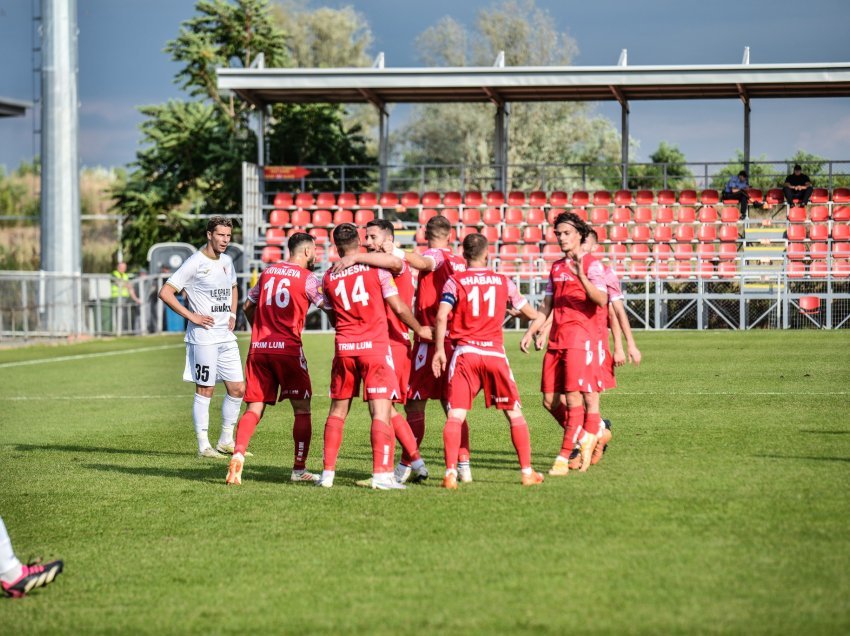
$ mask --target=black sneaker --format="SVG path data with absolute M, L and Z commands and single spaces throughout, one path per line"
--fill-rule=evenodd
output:
M 15 581 L 11 583 L 4 582 L 0 583 L 5 594 L 13 598 L 18 598 L 22 597 L 34 589 L 45 586 L 52 582 L 63 570 L 64 565 L 62 560 L 56 560 L 43 565 L 35 563 L 23 566 L 23 570 L 21 576 Z

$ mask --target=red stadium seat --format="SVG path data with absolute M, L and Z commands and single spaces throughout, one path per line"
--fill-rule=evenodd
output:
M 276 226 L 280 227 L 288 225 L 290 221 L 290 214 L 288 211 L 280 210 L 272 210 L 269 216 L 269 225 Z
M 670 277 L 670 266 L 669 261 L 665 260 L 655 260 L 652 265 L 651 270 L 651 275 L 660 278 L 666 278 Z
M 846 241 L 850 240 L 850 225 L 844 224 L 834 224 L 832 231 L 832 239 L 835 241 Z
M 276 193 L 273 202 L 273 206 L 276 208 L 291 208 L 295 207 L 293 198 L 292 194 L 288 193 Z
M 691 206 L 696 205 L 697 201 L 697 195 L 696 191 L 692 190 L 682 190 L 679 195 L 679 204 L 682 205 Z
M 673 223 L 673 212 L 672 208 L 668 207 L 661 207 L 656 210 L 656 219 L 655 219 L 657 223 Z
M 809 236 L 810 240 L 815 241 L 824 241 L 828 240 L 829 236 L 829 228 L 827 224 L 823 223 L 818 223 L 810 226 L 809 231 Z
M 774 189 L 769 189 L 767 194 L 765 197 L 765 203 L 769 205 L 777 205 L 781 204 L 785 202 L 784 193 L 782 189 L 778 188 L 772 188 Z
M 488 206 L 500 206 L 504 205 L 505 201 L 505 197 L 503 192 L 499 191 L 492 191 L 487 193 L 486 198 L 485 204 Z
M 584 207 L 588 205 L 590 201 L 590 197 L 588 193 L 584 191 L 575 191 L 572 195 L 571 203 L 573 207 Z
M 668 260 L 673 257 L 673 252 L 672 248 L 669 244 L 662 243 L 658 244 L 653 247 L 653 253 L 654 257 L 658 260 Z
M 400 201 L 401 206 L 405 208 L 410 208 L 417 207 L 420 203 L 420 198 L 418 192 L 409 191 L 402 194 Z
M 697 255 L 699 259 L 704 260 L 711 260 L 717 257 L 716 247 L 714 243 L 700 243 L 697 247 Z
M 689 224 L 681 224 L 676 226 L 675 233 L 675 237 L 676 241 L 680 243 L 687 242 L 694 240 L 694 227 Z
M 710 243 L 717 240 L 717 226 L 709 224 L 698 225 L 697 236 L 698 240 L 704 243 Z
M 590 213 L 590 223 L 594 225 L 599 225 L 607 223 L 609 220 L 609 210 L 606 208 L 593 208 Z
M 807 217 L 805 208 L 801 207 L 792 207 L 788 209 L 787 220 L 792 223 L 802 223 L 806 221 Z
M 498 241 L 499 237 L 499 228 L 494 226 L 485 226 L 480 229 L 480 233 L 484 235 L 487 239 L 489 243 L 494 244 Z
M 720 243 L 719 250 L 717 255 L 720 260 L 732 260 L 737 258 L 738 251 L 738 247 L 736 243 Z
M 628 274 L 630 278 L 642 278 L 646 277 L 649 273 L 648 265 L 646 261 L 642 260 L 637 261 L 633 260 L 630 264 Z
M 679 208 L 677 211 L 676 218 L 678 223 L 694 223 L 696 218 L 694 208 L 686 208 Z
M 809 249 L 809 254 L 811 259 L 815 260 L 819 260 L 826 259 L 829 251 L 828 244 L 825 242 L 815 242 L 810 244 Z
M 566 211 L 564 208 L 551 207 L 547 214 L 548 222 L 550 225 L 554 225 L 556 218 L 562 213 Z
M 824 188 L 814 188 L 810 199 L 810 203 L 815 204 L 827 203 L 829 200 L 829 193 L 828 189 Z
M 333 193 L 327 192 L 322 192 L 318 194 L 316 201 L 316 206 L 320 208 L 333 208 L 337 206 L 336 197 Z
M 544 240 L 546 243 L 557 244 L 558 242 L 556 236 L 555 238 L 554 229 L 552 225 L 550 225 L 545 229 Z
M 515 225 L 521 225 L 524 221 L 524 217 L 523 210 L 518 207 L 508 207 L 505 211 L 504 222 L 508 224 Z
M 439 213 L 448 220 L 451 225 L 457 225 L 459 221 L 459 212 L 457 208 L 445 208 Z
M 824 278 L 828 277 L 829 267 L 826 261 L 821 260 L 810 262 L 809 273 L 812 278 Z
M 654 195 L 652 191 L 648 190 L 638 190 L 635 195 L 635 203 L 639 206 L 651 206 L 654 202 Z
M 313 236 L 317 245 L 323 245 L 329 242 L 328 230 L 324 228 L 319 228 L 315 227 L 310 229 L 308 233 Z
M 840 187 L 834 189 L 832 195 L 832 199 L 833 203 L 839 204 L 850 203 L 850 188 Z
M 647 207 L 639 207 L 635 209 L 634 218 L 634 222 L 640 224 L 647 224 L 652 222 L 652 212 L 651 208 Z
M 293 226 L 304 227 L 310 224 L 311 220 L 311 215 L 309 211 L 301 209 L 297 209 L 291 213 L 290 217 L 290 221 Z
M 804 262 L 800 261 L 792 261 L 787 264 L 786 271 L 788 278 L 803 278 L 806 273 L 806 266 Z
M 535 243 L 526 243 L 522 248 L 521 252 L 524 257 L 530 259 L 538 259 L 541 255 L 541 251 L 539 245 Z
M 727 206 L 721 209 L 720 220 L 724 223 L 737 223 L 740 218 L 740 211 L 738 207 Z
M 850 277 L 850 260 L 842 259 L 838 260 L 833 260 L 833 276 L 837 278 L 846 278 Z
M 809 219 L 812 221 L 818 223 L 828 221 L 829 217 L 829 210 L 827 206 L 821 205 L 817 205 L 810 208 Z
M 541 227 L 537 226 L 526 226 L 523 230 L 523 241 L 526 243 L 535 243 L 543 241 L 542 231 Z
M 737 225 L 733 224 L 724 224 L 720 226 L 719 233 L 718 237 L 720 241 L 725 242 L 733 242 L 737 241 L 739 237 Z
M 337 249 L 335 245 L 332 244 L 328 246 L 326 254 L 329 263 L 333 263 L 339 261 L 340 259 Z
M 463 201 L 460 193 L 455 191 L 444 192 L 442 203 L 445 206 L 455 207 L 460 206 Z M 480 203 L 480 193 L 467 193 L 467 196 L 474 194 L 477 194 L 479 198 L 479 205 Z M 470 203 L 466 202 L 465 205 L 470 205 Z
M 787 257 L 791 260 L 804 260 L 807 256 L 806 244 L 800 243 L 788 243 L 786 250 Z
M 418 218 L 418 223 L 423 226 L 432 218 L 438 215 L 437 210 L 432 208 L 423 208 L 419 211 Z
M 605 226 L 598 226 L 592 229 L 596 231 L 599 242 L 604 242 L 608 240 L 608 235 L 607 230 Z
M 692 244 L 686 243 L 681 243 L 675 245 L 673 249 L 674 258 L 677 260 L 688 260 L 693 258 L 694 253 Z
M 623 225 L 615 225 L 610 228 L 609 235 L 609 239 L 614 242 L 621 243 L 627 242 L 629 239 L 629 235 L 628 228 Z
M 272 246 L 283 245 L 286 243 L 286 231 L 279 228 L 270 228 L 266 230 L 265 236 L 265 240 L 267 244 Z
M 701 192 L 700 197 L 700 202 L 704 205 L 715 205 L 719 203 L 719 195 L 717 190 L 711 189 L 706 189 Z
M 500 208 L 496 207 L 489 207 L 485 209 L 483 216 L 483 220 L 484 224 L 489 225 L 497 225 L 502 222 L 502 214 Z
M 725 278 L 727 279 L 736 277 L 738 273 L 737 270 L 737 262 L 733 261 L 724 261 L 719 263 L 717 268 L 718 274 L 721 278 Z
M 372 208 L 377 207 L 378 202 L 378 198 L 376 193 L 372 192 L 366 192 L 360 194 L 358 198 L 358 206 L 362 208 Z
M 675 261 L 674 268 L 674 278 L 689 278 L 693 273 L 692 266 L 690 261 L 685 260 Z
M 645 225 L 637 225 L 632 228 L 631 233 L 631 240 L 635 242 L 647 242 L 651 240 L 651 234 L 649 226 Z
M 657 225 L 654 230 L 653 237 L 655 241 L 660 243 L 662 242 L 666 243 L 672 241 L 672 230 L 671 226 L 667 225 Z
M 572 208 L 570 211 L 578 216 L 581 221 L 587 222 L 589 217 L 588 218 L 588 213 L 586 208 Z
M 332 213 L 328 210 L 322 209 L 318 209 L 313 212 L 311 221 L 313 226 L 322 226 L 320 227 L 330 226 L 332 223 Z
M 699 212 L 698 219 L 700 223 L 716 223 L 718 220 L 718 216 L 717 211 L 714 207 L 706 206 L 701 208 Z
M 558 207 L 566 207 L 569 203 L 569 198 L 566 192 L 562 191 L 555 191 L 550 194 L 549 203 L 551 206 Z
M 651 255 L 649 246 L 645 243 L 635 243 L 630 246 L 629 251 L 629 255 L 632 260 L 640 260 L 645 261 L 649 259 Z
M 526 196 L 524 192 L 520 191 L 510 191 L 508 195 L 507 201 L 507 205 L 512 206 L 522 206 L 526 204 Z
M 479 230 L 475 227 L 466 225 L 462 227 L 458 238 L 462 241 L 468 236 L 472 234 L 477 234 Z
M 477 226 L 481 224 L 481 211 L 477 208 L 465 208 L 462 209 L 461 220 L 462 224 L 470 226 Z
M 596 191 L 593 195 L 593 206 L 607 206 L 611 204 L 612 197 L 610 192 L 606 191 Z
M 333 225 L 339 225 L 345 223 L 354 223 L 354 212 L 350 210 L 346 209 L 339 209 L 334 212 L 333 219 Z M 365 209 L 364 212 L 367 212 Z M 372 211 L 370 210 L 368 212 Z
M 420 203 L 423 207 L 438 207 L 441 203 L 441 197 L 439 193 L 432 191 L 424 192 L 421 198 Z
M 563 253 L 559 245 L 548 243 L 544 245 L 542 254 L 544 261 L 549 262 L 553 262 L 559 260 L 564 257 Z
M 301 208 L 311 208 L 315 206 L 315 201 L 314 197 L 312 193 L 298 193 L 295 198 L 295 206 Z
M 352 193 L 340 193 L 337 198 L 336 205 L 341 208 L 353 208 L 357 207 L 357 200 L 356 196 Z
M 833 213 L 832 215 L 833 221 L 841 222 L 844 221 L 850 221 L 850 206 L 837 206 L 833 208 Z
M 619 190 L 615 192 L 613 201 L 616 206 L 628 206 L 632 204 L 633 200 L 632 192 L 629 190 Z
M 362 210 L 357 210 L 354 216 L 354 223 L 359 226 L 363 226 L 375 219 L 375 214 L 373 210 L 369 209 L 360 209 Z
M 612 221 L 614 223 L 625 224 L 631 222 L 631 209 L 627 207 L 616 207 L 613 212 Z
M 279 262 L 282 258 L 282 251 L 279 247 L 273 246 L 267 246 L 262 249 L 261 256 L 261 261 L 264 263 L 274 263 Z
M 764 202 L 764 195 L 762 190 L 754 188 L 748 188 L 747 193 L 749 197 L 751 202 Z
M 670 206 L 675 205 L 676 201 L 676 197 L 674 192 L 670 190 L 660 190 L 657 195 L 657 201 L 658 205 L 666 206 Z
M 545 221 L 545 215 L 542 209 L 538 207 L 533 207 L 528 210 L 526 222 L 530 225 L 542 225 Z
M 626 259 L 628 254 L 628 250 L 627 246 L 621 243 L 615 243 L 608 246 L 607 252 L 609 259 L 617 261 Z
M 541 207 L 547 205 L 547 198 L 545 192 L 537 190 L 530 193 L 528 199 L 528 204 L 532 206 Z
M 698 262 L 698 274 L 700 278 L 705 279 L 712 278 L 715 273 L 714 265 L 711 261 L 703 260 Z
M 502 227 L 501 237 L 502 243 L 519 243 L 521 234 L 519 227 L 510 225 L 506 225 Z
M 390 192 L 386 192 L 381 194 L 378 203 L 380 207 L 387 208 L 395 208 L 399 206 L 400 202 L 399 197 L 396 193 Z
M 304 232 L 308 229 L 304 227 L 294 226 L 286 230 L 286 236 L 289 237 L 297 233 Z
M 789 241 L 804 241 L 806 238 L 806 229 L 805 225 L 797 224 L 792 224 L 787 226 L 786 236 Z

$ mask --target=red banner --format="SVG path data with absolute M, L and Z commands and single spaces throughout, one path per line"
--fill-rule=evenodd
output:
M 294 180 L 304 178 L 310 174 L 310 170 L 297 166 L 264 166 L 264 178 L 266 181 L 287 180 Z

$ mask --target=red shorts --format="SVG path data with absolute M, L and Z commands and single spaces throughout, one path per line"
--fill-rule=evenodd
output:
M 410 346 L 405 344 L 397 343 L 394 342 L 390 344 L 393 363 L 399 387 L 399 397 L 393 402 L 404 404 L 407 398 L 407 392 L 410 381 L 410 369 L 411 365 L 410 354 Z
M 578 391 L 586 393 L 601 392 L 603 387 L 601 370 L 599 364 L 598 346 L 592 342 L 593 346 L 587 349 L 572 349 L 548 350 L 544 356 L 543 366 L 541 378 L 541 393 L 565 393 L 573 391 Z
M 474 398 L 483 388 L 486 407 L 494 406 L 502 411 L 521 408 L 519 393 L 506 357 L 497 353 L 486 355 L 473 351 L 465 351 L 465 347 L 461 346 L 455 351 L 448 369 L 448 396 L 449 408 L 471 409 Z
M 615 375 L 614 359 L 607 345 L 607 341 L 601 341 L 601 350 L 602 362 L 601 366 L 602 382 L 602 386 L 604 390 L 613 389 L 617 386 Z
M 247 356 L 246 367 L 246 389 L 244 397 L 245 402 L 263 402 L 267 404 L 274 404 L 278 401 L 289 399 L 310 399 L 312 392 L 311 383 L 306 361 L 302 352 L 301 356 L 258 353 L 252 353 Z
M 407 400 L 417 400 L 438 399 L 443 400 L 447 398 L 446 373 L 439 378 L 435 378 L 432 369 L 432 363 L 435 347 L 433 343 L 415 342 L 411 354 L 409 388 L 407 394 Z M 453 347 L 446 341 L 445 346 L 447 361 L 452 359 Z
M 362 380 L 364 386 L 363 397 L 364 401 L 376 399 L 396 399 L 399 394 L 397 378 L 388 352 L 387 356 L 373 355 L 343 357 L 335 356 L 332 363 L 330 393 L 331 399 L 346 399 L 355 397 L 360 394 L 360 384 Z

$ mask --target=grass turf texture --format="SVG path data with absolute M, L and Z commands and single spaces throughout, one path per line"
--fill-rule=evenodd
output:
M 474 482 L 453 493 L 440 490 L 442 414 L 431 407 L 423 451 L 433 479 L 403 492 L 374 492 L 353 486 L 371 470 L 367 408 L 357 402 L 346 425 L 335 488 L 327 490 L 288 483 L 292 454 L 290 406 L 269 409 L 256 433 L 240 487 L 225 487 L 226 460 L 196 460 L 191 418 L 191 387 L 179 381 L 184 353 L 178 337 L 130 339 L 1 351 L 0 510 L 21 559 L 33 554 L 64 557 L 67 571 L 51 586 L 19 601 L 0 599 L 0 633 L 30 633 L 552 633 L 842 633 L 850 631 L 850 425 L 848 407 L 850 333 L 844 332 L 638 333 L 646 362 L 619 374 L 621 388 L 603 397 L 603 416 L 613 419 L 615 438 L 603 462 L 588 473 L 552 479 L 533 489 L 522 488 L 506 421 L 477 405 L 471 416 Z M 545 472 L 560 445 L 560 431 L 538 403 L 540 354 L 514 354 L 518 335 L 507 340 L 531 429 L 535 466 Z M 332 350 L 331 336 L 305 337 L 316 396 L 326 396 Z M 310 468 L 320 469 L 321 435 L 329 399 L 315 397 Z M 219 386 L 211 408 L 211 438 L 217 439 L 222 390 Z M 116 355 L 56 359 L 123 351 Z

